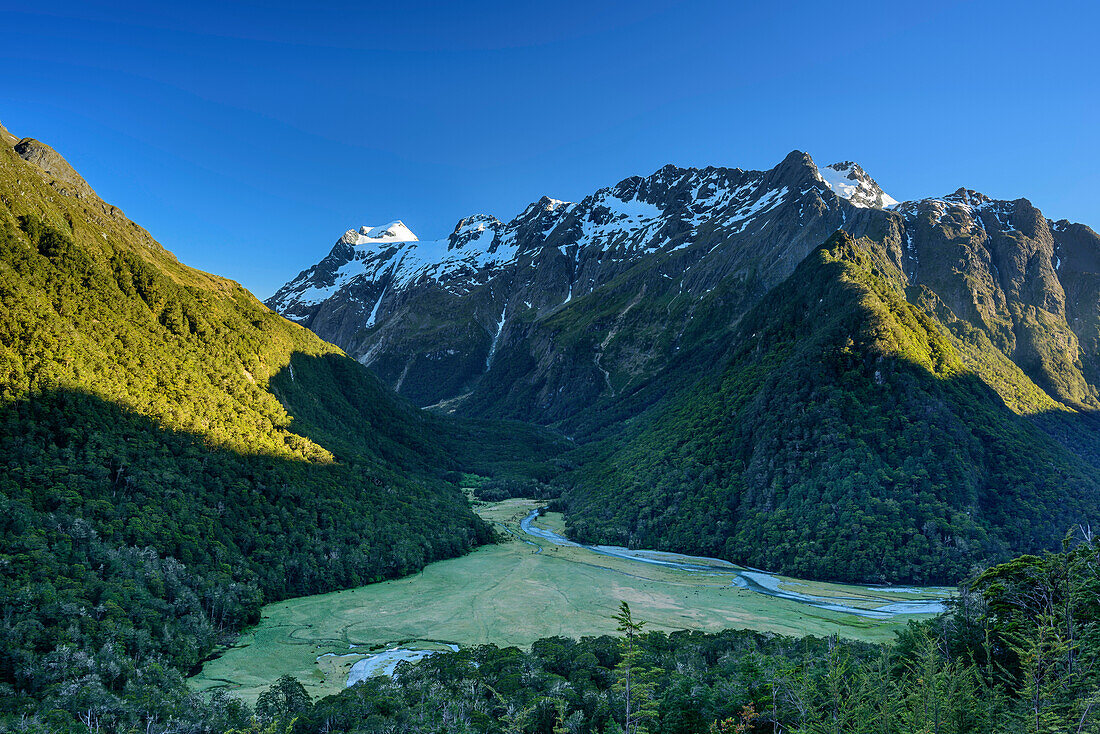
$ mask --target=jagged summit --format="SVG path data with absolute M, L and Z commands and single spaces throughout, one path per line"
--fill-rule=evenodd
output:
M 806 152 L 799 150 L 793 150 L 784 157 L 784 158 L 772 171 L 782 176 L 797 179 L 803 179 L 806 175 L 807 171 L 811 171 L 816 168 L 812 157 Z
M 456 226 L 454 232 L 456 234 L 474 229 L 478 230 L 482 230 L 493 227 L 500 224 L 496 217 L 492 215 L 479 213 L 471 215 L 460 220 Z
M 507 222 L 483 212 L 465 217 L 443 239 L 421 241 L 400 222 L 348 231 L 327 257 L 286 284 L 266 303 L 276 310 L 340 345 L 419 403 L 429 404 L 458 395 L 483 373 L 507 363 L 514 344 L 513 333 L 576 304 L 642 265 L 635 287 L 649 295 L 667 292 L 677 319 L 690 319 L 691 310 L 725 277 L 734 274 L 764 286 L 786 276 L 805 255 L 840 227 L 864 227 L 865 212 L 878 211 L 871 199 L 882 194 L 862 169 L 851 169 L 860 179 L 843 186 L 826 183 L 809 154 L 794 150 L 773 168 L 764 171 L 724 167 L 688 168 L 666 165 L 647 176 L 631 176 L 571 203 L 543 196 Z M 540 401 L 551 408 L 563 400 L 583 401 L 591 388 L 607 387 L 607 377 L 580 391 L 567 392 L 557 376 L 545 381 Z M 652 344 L 636 360 L 647 364 Z
M 722 167 L 682 168 L 668 163 L 647 177 L 632 176 L 574 203 L 543 196 L 506 224 L 490 214 L 481 213 L 462 218 L 448 238 L 422 242 L 401 221 L 347 231 L 329 256 L 343 259 L 339 265 L 379 257 L 390 266 L 350 266 L 348 279 L 331 276 L 325 269 L 303 272 L 268 301 L 288 317 L 304 321 L 303 309 L 317 305 L 319 296 L 332 293 L 330 283 L 346 282 L 371 273 L 401 275 L 402 284 L 431 280 L 455 293 L 466 291 L 472 270 L 489 267 L 497 269 L 517 263 L 516 258 L 534 260 L 551 241 L 560 252 L 579 263 L 581 250 L 615 253 L 615 257 L 633 258 L 657 251 L 674 252 L 691 247 L 703 230 L 729 235 L 760 233 L 775 221 L 769 214 L 799 199 L 799 221 L 815 210 L 838 209 L 828 191 L 859 208 L 881 208 L 896 205 L 859 166 L 849 161 L 819 170 L 808 153 L 794 150 L 770 171 L 756 171 Z M 339 246 L 350 245 L 375 254 L 355 254 Z M 480 281 L 495 274 L 479 273 Z
M 896 206 L 899 202 L 888 195 L 882 189 L 859 165 L 851 161 L 844 161 L 818 168 L 817 172 L 823 182 L 839 196 L 846 199 L 857 207 L 888 208 Z
M 367 225 L 360 227 L 358 231 L 354 230 L 348 230 L 341 239 L 343 243 L 354 246 L 367 247 L 378 245 L 389 245 L 408 242 L 417 242 L 418 238 L 402 221 L 396 220 L 385 225 L 373 227 Z
M 360 233 L 370 240 L 400 242 L 417 241 L 417 237 L 401 220 L 397 220 L 382 226 L 370 228 L 366 227 L 361 228 Z
M 952 193 L 942 197 L 942 200 L 952 202 L 964 204 L 968 206 L 979 206 L 993 202 L 991 198 L 979 192 L 961 187 Z

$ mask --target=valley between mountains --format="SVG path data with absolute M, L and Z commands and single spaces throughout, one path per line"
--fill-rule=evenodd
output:
M 611 554 L 578 547 L 560 536 L 561 518 L 556 513 L 531 522 L 538 501 L 513 499 L 478 505 L 478 514 L 508 534 L 509 542 L 480 549 L 468 555 L 429 566 L 415 576 L 345 591 L 296 599 L 265 607 L 262 622 L 189 681 L 199 690 L 225 689 L 251 703 L 279 674 L 293 674 L 313 696 L 333 695 L 359 679 L 358 670 L 382 669 L 397 651 L 431 654 L 492 643 L 528 647 L 543 637 L 615 634 L 614 612 L 619 600 L 627 600 L 652 629 L 715 631 L 732 628 L 791 635 L 839 636 L 874 642 L 887 642 L 911 620 L 926 619 L 943 611 L 953 589 L 850 586 L 785 579 L 709 559 L 662 554 L 636 556 L 625 549 L 611 549 Z
M 88 184 L 50 145 L 0 131 L 0 729 L 25 732 L 614 732 L 637 695 L 655 728 L 687 734 L 749 720 L 776 731 L 811 731 L 850 704 L 849 721 L 920 721 L 930 699 L 943 704 L 960 731 L 994 731 L 992 722 L 1025 720 L 1035 690 L 1058 721 L 1088 721 L 1097 689 L 1098 551 L 1091 529 L 1100 517 L 1100 237 L 1087 226 L 1048 218 L 1025 199 L 1001 201 L 964 188 L 941 197 L 897 203 L 855 162 L 821 166 L 797 150 L 769 170 L 663 168 L 569 202 L 544 197 L 507 222 L 480 213 L 461 220 L 449 237 L 424 243 L 400 222 L 348 230 L 325 257 L 262 303 L 238 283 L 185 266 Z

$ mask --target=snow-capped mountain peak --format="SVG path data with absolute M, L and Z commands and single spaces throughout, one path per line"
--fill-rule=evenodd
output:
M 460 220 L 452 233 L 446 240 L 448 254 L 453 256 L 458 255 L 468 256 L 477 253 L 486 253 L 496 249 L 494 245 L 499 244 L 497 234 L 505 227 L 495 216 L 483 214 L 475 214 Z
M 501 222 L 494 216 L 486 214 L 475 214 L 461 219 L 457 224 L 451 236 L 452 240 L 464 240 L 490 230 L 494 231 L 502 227 Z
M 359 232 L 367 242 L 405 242 L 418 241 L 417 237 L 401 220 L 396 220 L 385 225 L 374 227 L 363 226 Z
M 349 230 L 323 260 L 282 287 L 268 302 L 277 311 L 346 345 L 369 362 L 381 352 L 351 347 L 350 338 L 375 345 L 383 333 L 410 318 L 421 324 L 424 312 L 405 309 L 422 294 L 435 293 L 440 303 L 454 303 L 480 292 L 473 319 L 494 333 L 506 302 L 512 315 L 526 310 L 546 315 L 609 282 L 647 256 L 662 253 L 688 291 L 701 298 L 711 286 L 709 262 L 722 259 L 724 250 L 741 259 L 729 267 L 751 269 L 758 274 L 785 271 L 807 247 L 815 246 L 858 214 L 858 209 L 882 209 L 897 204 L 857 165 L 848 161 L 819 169 L 807 153 L 794 150 L 772 169 L 758 172 L 726 167 L 680 168 L 668 164 L 647 177 L 632 176 L 571 203 L 543 196 L 506 223 L 487 213 L 463 217 L 447 237 L 422 241 L 401 222 Z M 757 257 L 748 240 L 774 254 Z
M 419 242 L 418 238 L 402 221 L 398 220 L 381 226 L 373 227 L 367 225 L 361 227 L 357 230 L 351 229 L 347 230 L 340 240 L 343 244 L 370 249 L 371 246 L 378 245 L 384 246 L 410 242 Z
M 863 208 L 890 208 L 897 205 L 897 201 L 884 192 L 874 180 L 856 162 L 844 161 L 827 166 L 818 168 L 819 178 L 839 196 L 847 200 L 855 206 Z

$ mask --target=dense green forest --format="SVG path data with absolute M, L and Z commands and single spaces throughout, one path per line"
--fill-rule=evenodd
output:
M 187 268 L 90 190 L 56 153 L 45 151 L 41 170 L 0 144 L 0 630 L 0 730 L 29 717 L 49 731 L 87 730 L 84 722 L 103 722 L 104 731 L 133 726 L 132 712 L 187 698 L 183 677 L 240 627 L 257 620 L 262 603 L 404 575 L 492 540 L 491 529 L 471 512 L 456 482 L 463 474 L 548 479 L 561 444 L 537 429 L 489 422 L 460 422 L 423 413 L 385 389 L 366 369 L 307 331 L 275 315 L 237 284 Z
M 221 691 L 210 696 L 158 696 L 132 701 L 133 709 L 122 719 L 104 720 L 102 725 L 144 732 L 151 721 L 153 730 L 247 734 L 399 734 L 415 732 L 509 734 L 728 734 L 921 734 L 1100 733 L 1100 545 L 1079 529 L 1062 553 L 1020 557 L 971 578 L 950 611 L 933 620 L 908 625 L 893 645 L 877 646 L 838 639 L 794 638 L 732 630 L 712 634 L 696 632 L 649 632 L 624 604 L 619 616 L 621 636 L 579 639 L 552 637 L 536 641 L 529 651 L 487 645 L 433 656 L 416 664 L 400 663 L 393 676 L 370 678 L 336 695 L 313 701 L 298 681 L 285 675 L 259 697 L 254 710 Z M 43 717 L 15 722 L 14 732 L 43 732 Z
M 1068 411 L 1048 397 L 978 331 L 950 318 L 930 290 L 906 289 L 904 277 L 880 246 L 867 240 L 855 242 L 841 231 L 804 261 L 793 275 L 744 316 L 721 373 L 673 393 L 644 417 L 628 422 L 620 433 L 580 448 L 573 458 L 579 468 L 565 478 L 564 506 L 571 535 L 578 540 L 700 553 L 798 576 L 876 582 L 955 582 L 985 559 L 1005 560 L 1014 554 L 1054 547 L 1065 527 L 1100 518 L 1100 490 L 1092 463 L 1099 432 L 1089 417 Z

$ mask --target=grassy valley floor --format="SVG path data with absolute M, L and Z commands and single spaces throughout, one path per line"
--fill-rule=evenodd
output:
M 622 599 L 630 603 L 636 617 L 648 621 L 648 629 L 716 631 L 732 627 L 798 636 L 838 634 L 843 637 L 874 642 L 892 641 L 895 631 L 920 614 L 877 619 L 815 607 L 799 601 L 770 596 L 732 584 L 736 570 L 715 565 L 713 572 L 692 572 L 599 554 L 585 548 L 562 546 L 522 532 L 520 521 L 542 502 L 517 499 L 479 506 L 479 514 L 516 540 L 483 548 L 465 556 L 431 564 L 417 575 L 344 591 L 289 600 L 265 606 L 261 623 L 239 639 L 238 644 L 207 664 L 190 682 L 198 691 L 224 687 L 250 703 L 283 673 L 296 676 L 314 698 L 344 689 L 351 666 L 376 652 L 396 646 L 442 651 L 455 644 L 464 646 L 488 643 L 526 647 L 541 637 L 615 634 L 613 615 Z M 859 598 L 852 606 L 871 608 L 911 598 L 944 598 L 950 590 L 877 591 L 866 587 L 806 582 L 775 577 L 780 589 L 823 597 Z M 551 514 L 538 520 L 544 529 L 560 530 L 561 517 Z

